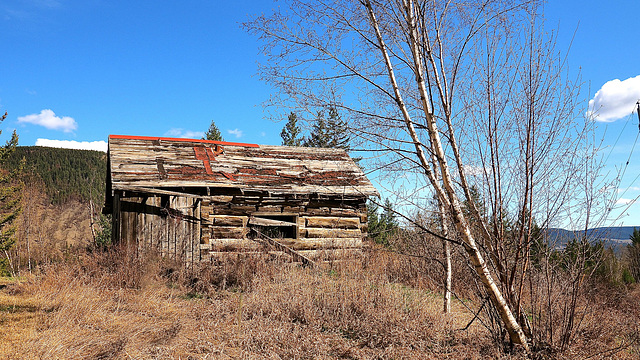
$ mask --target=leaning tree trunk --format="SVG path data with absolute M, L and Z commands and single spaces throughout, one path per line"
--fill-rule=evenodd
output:
M 411 0 L 403 0 L 403 4 L 409 33 L 408 39 L 413 57 L 415 74 L 426 122 L 426 128 L 429 138 L 429 149 L 437 161 L 441 176 L 441 184 L 437 178 L 426 157 L 424 149 L 426 145 L 422 143 L 415 129 L 414 123 L 401 94 L 392 63 L 370 0 L 365 0 L 365 4 L 371 25 L 376 35 L 378 47 L 382 54 L 397 105 L 403 116 L 407 132 L 411 138 L 421 166 L 439 198 L 445 201 L 455 228 L 464 242 L 464 247 L 477 274 L 489 294 L 492 304 L 496 308 L 512 342 L 521 345 L 528 351 L 529 349 L 527 339 L 521 327 L 517 321 L 493 278 L 472 234 L 470 226 L 464 215 L 454 188 L 454 181 L 451 175 L 436 122 L 429 105 L 430 94 L 426 84 L 426 76 L 418 43 L 418 36 L 414 17 L 415 11 Z M 447 98 L 443 79 L 435 77 L 434 82 L 440 97 L 444 102 Z M 456 144 L 449 142 L 450 146 L 454 147 L 453 151 L 457 152 Z M 437 68 L 436 60 L 431 57 L 430 61 Z

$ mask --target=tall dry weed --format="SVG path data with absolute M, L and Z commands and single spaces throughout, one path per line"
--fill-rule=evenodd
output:
M 426 279 L 410 279 L 421 276 L 417 266 L 406 262 L 401 255 L 374 251 L 356 261 L 334 262 L 315 268 L 304 268 L 292 263 L 239 255 L 229 257 L 198 270 L 187 268 L 151 253 L 143 255 L 120 250 L 79 255 L 65 263 L 50 266 L 32 280 L 3 289 L 2 294 L 31 305 L 35 319 L 32 331 L 25 331 L 19 340 L 13 339 L 10 346 L 0 347 L 0 358 L 102 359 L 211 358 L 291 359 L 295 358 L 408 359 L 449 359 L 522 358 L 521 354 L 508 354 L 491 341 L 490 334 L 477 319 L 463 331 L 474 315 L 468 308 L 475 309 L 480 305 L 469 300 L 454 303 L 452 315 L 441 314 L 442 299 Z M 585 318 L 591 333 L 581 333 L 579 337 L 590 340 L 564 353 L 538 353 L 537 358 L 571 358 L 572 354 L 593 354 L 611 349 L 630 339 L 613 336 L 613 332 L 631 334 L 628 330 L 634 327 L 633 318 L 623 313 L 628 310 L 639 311 L 631 297 L 616 305 L 607 299 L 608 309 Z M 628 347 L 614 355 L 630 359 L 637 355 L 637 348 Z

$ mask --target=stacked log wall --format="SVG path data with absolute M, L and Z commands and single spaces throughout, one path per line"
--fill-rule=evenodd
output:
M 366 206 L 364 198 L 339 199 L 311 199 L 307 197 L 275 196 L 216 195 L 200 197 L 162 196 L 140 196 L 116 197 L 119 202 L 119 211 L 113 215 L 119 217 L 118 235 L 121 241 L 135 246 L 138 250 L 153 250 L 164 256 L 168 256 L 191 264 L 233 252 L 275 252 L 250 236 L 252 218 L 272 218 L 295 219 L 297 234 L 296 238 L 275 239 L 280 243 L 312 259 L 321 259 L 343 257 L 360 252 L 367 232 Z
M 337 198 L 313 199 L 301 196 L 242 196 L 212 196 L 202 202 L 202 219 L 201 258 L 222 256 L 229 252 L 260 252 L 266 250 L 260 242 L 249 238 L 251 217 L 272 216 L 293 217 L 297 222 L 297 238 L 276 239 L 282 244 L 311 258 L 345 257 L 349 254 L 360 252 L 367 232 L 367 212 L 364 198 L 351 198 L 347 199 Z

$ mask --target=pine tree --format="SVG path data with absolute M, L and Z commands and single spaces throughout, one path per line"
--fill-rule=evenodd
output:
M 399 228 L 399 224 L 393 209 L 393 204 L 387 197 L 382 208 L 382 213 L 379 213 L 380 208 L 374 201 L 368 201 L 367 206 L 368 227 L 369 237 L 375 242 L 389 247 L 391 237 L 396 233 Z
M 304 138 L 304 147 L 318 147 L 325 148 L 329 147 L 330 137 L 330 131 L 324 115 L 324 111 L 320 110 L 317 115 L 317 116 L 312 125 L 311 131 L 309 136 Z
M 349 145 L 350 139 L 348 135 L 348 130 L 346 122 L 341 118 L 337 110 L 334 106 L 330 106 L 328 110 L 328 114 L 327 125 L 329 129 L 330 136 L 330 140 L 329 147 L 333 148 L 337 148 L 344 149 L 348 151 L 351 149 Z
M 220 141 L 224 141 L 224 140 L 220 131 L 213 120 L 212 120 L 209 128 L 202 139 L 205 140 Z
M 9 273 L 11 263 L 8 250 L 14 245 L 15 241 L 14 235 L 16 230 L 14 223 L 21 210 L 20 202 L 21 200 L 21 185 L 15 181 L 18 171 L 14 171 L 10 172 L 3 169 L 5 161 L 18 144 L 18 136 L 14 130 L 11 138 L 5 145 L 0 147 L 0 251 L 4 257 L 0 261 L 0 274 L 5 275 Z M 7 117 L 7 113 L 0 117 L 0 122 L 4 121 Z
M 633 232 L 630 236 L 631 244 L 627 245 L 628 270 L 635 281 L 640 281 L 640 229 L 634 228 Z
M 313 122 L 311 131 L 309 137 L 304 139 L 304 146 L 309 147 L 336 148 L 344 149 L 349 151 L 349 143 L 348 130 L 346 122 L 342 120 L 337 110 L 334 106 L 328 106 L 328 117 L 325 117 L 325 112 L 322 110 L 318 112 L 317 118 Z
M 288 121 L 285 126 L 282 130 L 280 135 L 282 139 L 282 145 L 287 146 L 301 146 L 303 139 L 300 135 L 301 135 L 301 130 L 297 123 L 297 115 L 292 111 L 288 117 Z

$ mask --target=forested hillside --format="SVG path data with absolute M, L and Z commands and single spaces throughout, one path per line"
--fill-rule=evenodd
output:
M 42 180 L 45 186 L 44 190 L 52 204 L 61 204 L 71 200 L 77 200 L 83 202 L 88 202 L 90 198 L 99 205 L 103 201 L 104 193 L 106 169 L 106 154 L 98 151 L 29 146 L 27 147 L 17 147 L 8 160 L 6 166 L 10 169 L 15 169 L 24 161 L 24 173 L 27 177 L 34 176 Z

